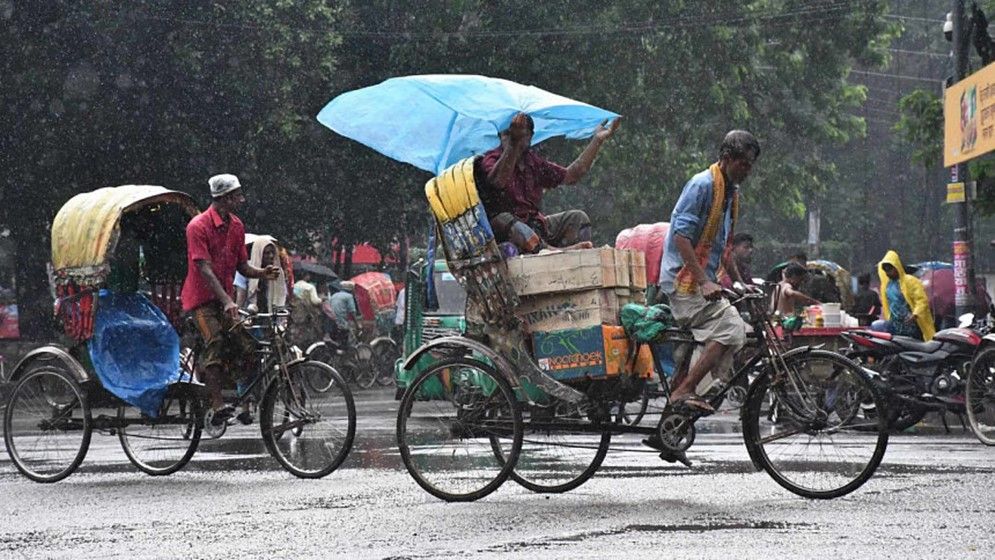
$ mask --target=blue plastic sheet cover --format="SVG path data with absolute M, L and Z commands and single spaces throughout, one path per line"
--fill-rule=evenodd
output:
M 357 141 L 393 159 L 408 163 L 437 175 L 447 167 L 467 157 L 478 155 L 499 145 L 498 132 L 508 128 L 514 115 L 522 111 L 532 116 L 535 126 L 533 145 L 555 136 L 580 139 L 589 137 L 601 122 L 620 116 L 615 113 L 536 88 L 506 80 L 475 75 L 421 75 L 393 78 L 376 85 L 341 94 L 328 103 L 317 116 L 318 121 L 339 134 Z
M 162 312 L 143 295 L 132 293 L 114 293 L 108 290 L 100 290 L 93 336 L 89 342 L 89 352 L 97 376 L 106 390 L 151 417 L 157 417 L 168 386 L 178 381 L 180 376 L 179 353 L 180 340 L 175 330 Z

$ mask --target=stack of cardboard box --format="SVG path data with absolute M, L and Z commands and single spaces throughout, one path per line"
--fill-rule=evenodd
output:
M 511 282 L 521 300 L 517 312 L 532 334 L 535 355 L 540 365 L 558 379 L 571 380 L 617 375 L 625 369 L 624 359 L 619 357 L 626 349 L 624 333 L 618 322 L 620 309 L 629 302 L 645 303 L 646 267 L 643 252 L 602 247 L 596 249 L 555 252 L 511 258 L 507 261 Z M 644 362 L 641 350 L 639 362 Z

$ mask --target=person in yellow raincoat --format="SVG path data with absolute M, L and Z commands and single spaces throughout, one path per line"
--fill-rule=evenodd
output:
M 878 265 L 878 270 L 881 282 L 880 295 L 882 307 L 882 320 L 875 321 L 870 327 L 874 330 L 888 332 L 898 335 L 911 336 L 926 341 L 931 340 L 935 333 L 934 321 L 924 287 L 920 280 L 912 275 L 906 273 L 897 252 L 890 250 Z

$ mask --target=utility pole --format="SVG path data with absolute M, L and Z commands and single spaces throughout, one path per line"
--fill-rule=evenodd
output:
M 974 311 L 974 294 L 976 286 L 973 253 L 973 233 L 970 203 L 970 189 L 966 188 L 969 182 L 966 163 L 959 163 L 950 168 L 950 183 L 960 183 L 964 193 L 963 201 L 952 204 L 955 215 L 955 223 L 953 247 L 953 258 L 955 285 L 955 312 L 957 316 Z M 964 0 L 952 0 L 952 38 L 954 71 L 952 83 L 958 82 L 967 76 L 968 68 L 969 29 L 966 24 Z
M 821 246 L 821 210 L 820 206 L 814 205 L 809 209 L 808 222 L 808 245 L 807 250 L 810 260 L 816 260 L 821 258 L 820 252 Z

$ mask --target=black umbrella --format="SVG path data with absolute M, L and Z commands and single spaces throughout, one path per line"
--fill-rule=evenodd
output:
M 333 270 L 326 266 L 315 263 L 303 261 L 294 261 L 293 268 L 295 275 L 300 275 L 305 273 L 309 273 L 313 275 L 322 277 L 328 280 L 338 280 L 338 276 Z

